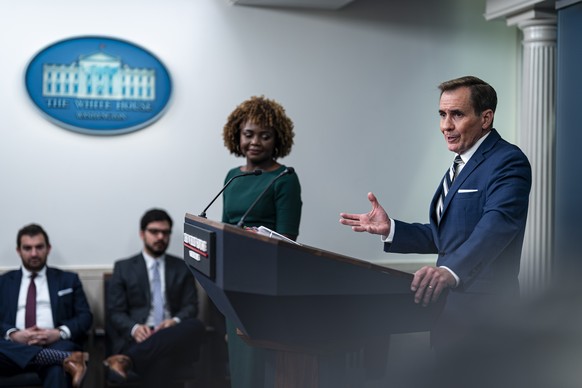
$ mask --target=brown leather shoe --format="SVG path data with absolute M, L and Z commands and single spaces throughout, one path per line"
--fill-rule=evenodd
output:
M 131 360 L 128 356 L 119 354 L 117 355 L 113 355 L 104 360 L 104 364 L 114 376 L 115 380 L 119 380 L 124 381 L 127 379 L 127 373 L 131 368 Z
M 89 359 L 89 354 L 85 352 L 76 351 L 71 353 L 63 362 L 63 367 L 66 373 L 70 374 L 72 378 L 72 383 L 73 387 L 78 388 L 80 387 L 85 376 L 87 369 L 86 363 Z

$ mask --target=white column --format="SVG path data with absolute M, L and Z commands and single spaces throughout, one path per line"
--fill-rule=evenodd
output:
M 521 92 L 519 106 L 518 144 L 529 158 L 532 169 L 532 187 L 527 225 L 522 255 L 520 281 L 523 293 L 527 295 L 543 291 L 549 284 L 552 271 L 554 231 L 555 142 L 556 134 L 555 112 L 556 96 L 556 60 L 557 26 L 554 18 L 520 20 L 516 23 L 523 33 L 523 54 L 521 74 Z

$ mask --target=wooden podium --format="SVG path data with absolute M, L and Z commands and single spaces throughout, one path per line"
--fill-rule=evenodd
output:
M 276 357 L 266 372 L 269 387 L 334 388 L 343 387 L 350 378 L 346 377 L 341 355 L 352 352 L 364 355 L 363 375 L 381 373 L 387 359 L 389 334 L 429 331 L 440 311 L 443 303 L 424 308 L 415 304 L 410 287 L 413 275 L 357 259 L 303 245 L 294 244 L 262 235 L 230 225 L 187 214 L 184 226 L 184 258 L 193 274 L 220 311 L 228 319 L 234 322 L 251 345 L 275 350 Z

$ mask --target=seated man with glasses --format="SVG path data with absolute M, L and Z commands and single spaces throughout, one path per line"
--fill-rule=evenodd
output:
M 142 380 L 142 387 L 168 387 L 168 381 L 172 379 L 177 368 L 192 362 L 198 351 L 204 332 L 204 326 L 197 318 L 198 304 L 195 280 L 182 259 L 165 253 L 169 244 L 172 225 L 172 219 L 165 211 L 158 209 L 151 209 L 142 216 L 139 235 L 143 242 L 143 251 L 133 257 L 115 262 L 107 296 L 107 317 L 108 323 L 107 334 L 110 341 L 112 355 L 105 360 L 105 364 L 109 369 L 109 378 L 120 382 L 126 380 L 129 370 L 133 370 Z

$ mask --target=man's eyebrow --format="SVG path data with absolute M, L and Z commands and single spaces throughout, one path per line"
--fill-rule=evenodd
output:
M 456 108 L 454 109 L 447 110 L 439 109 L 439 114 L 449 112 L 455 114 L 461 113 L 462 114 L 465 112 L 461 109 Z

